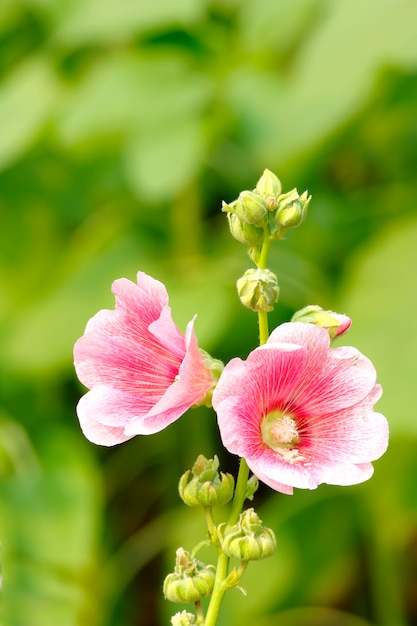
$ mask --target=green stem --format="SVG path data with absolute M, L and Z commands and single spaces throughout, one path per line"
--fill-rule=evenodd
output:
M 216 576 L 212 594 L 206 616 L 204 626 L 215 626 L 223 597 L 227 589 L 224 583 L 228 575 L 229 563 L 229 557 L 220 550 L 216 570 Z M 242 510 L 246 495 L 247 484 L 249 475 L 249 468 L 244 458 L 241 458 L 238 476 L 231 510 L 228 521 L 228 525 L 232 525 L 236 523 Z
M 263 311 L 258 311 L 258 315 L 259 335 L 260 345 L 262 345 L 266 343 L 268 339 L 269 336 L 268 321 L 267 313 Z
M 267 269 L 268 256 L 271 243 L 270 232 L 268 227 L 266 227 L 264 233 L 264 237 L 259 259 L 258 264 L 259 269 Z M 260 341 L 260 345 L 265 344 L 269 336 L 268 321 L 267 312 L 263 311 L 259 311 L 258 314 L 259 336 Z
M 220 551 L 216 568 L 216 576 L 213 589 L 204 624 L 204 626 L 215 626 L 219 612 L 221 603 L 226 589 L 224 582 L 228 576 L 229 558 L 226 554 Z
M 212 508 L 210 507 L 205 507 L 204 509 L 206 517 L 206 522 L 209 534 L 211 540 L 215 545 L 218 540 L 217 537 L 217 529 L 213 519 Z
M 204 626 L 215 626 L 224 594 L 227 589 L 225 582 L 228 575 L 229 565 L 229 558 L 219 547 L 219 555 L 217 563 L 215 583 L 213 589 L 204 624 Z M 231 510 L 227 524 L 231 526 L 237 522 L 242 511 L 243 505 L 246 498 L 247 486 L 249 475 L 249 468 L 245 459 L 241 458 Z M 257 264 L 260 269 L 266 269 L 269 250 L 271 242 L 269 227 L 265 227 L 264 238 L 260 254 L 259 260 Z M 259 311 L 258 316 L 260 345 L 265 344 L 269 336 L 267 312 Z M 242 565 L 242 574 L 247 564 Z M 208 519 L 209 531 L 210 529 L 210 522 Z
M 197 617 L 196 625 L 204 625 L 204 615 L 202 610 L 201 601 L 196 601 L 195 604 L 196 617 Z
M 257 264 L 260 269 L 266 269 L 269 250 L 271 243 L 271 239 L 270 234 L 269 227 L 265 227 L 264 232 L 264 237 L 260 254 L 259 260 Z
M 232 508 L 229 517 L 228 521 L 228 525 L 230 526 L 236 523 L 242 510 L 244 502 L 246 498 L 246 493 L 247 485 L 249 474 L 249 468 L 244 458 L 241 458 L 234 496 L 232 504 Z

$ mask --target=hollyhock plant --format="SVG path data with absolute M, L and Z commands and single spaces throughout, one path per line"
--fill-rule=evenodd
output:
M 303 223 L 311 198 L 307 191 L 282 193 L 281 181 L 266 169 L 253 190 L 244 190 L 235 201 L 221 205 L 227 215 L 232 236 L 244 246 L 255 267 L 248 268 L 237 281 L 237 294 L 242 304 L 257 314 L 260 346 L 254 349 L 245 361 L 235 357 L 225 366 L 199 349 L 191 320 L 183 336 L 173 322 L 164 284 L 139 271 L 136 284 L 124 278 L 115 281 L 112 288 L 116 298 L 115 310 L 100 310 L 88 323 L 83 336 L 75 343 L 74 362 L 79 379 L 90 389 L 78 402 L 77 413 L 85 436 L 96 444 L 112 446 L 139 434 L 151 434 L 163 429 L 192 407 L 202 404 L 213 405 L 225 449 L 241 458 L 236 478 L 219 470 L 219 456 L 210 459 L 199 453 L 195 464 L 180 477 L 177 494 L 187 506 L 200 508 L 207 523 L 203 538 L 191 549 L 178 547 L 174 571 L 167 575 L 162 586 L 166 600 L 193 605 L 194 613 L 182 610 L 171 617 L 171 626 L 216 626 L 225 592 L 235 588 L 245 591 L 240 583 L 249 563 L 272 555 L 278 544 L 273 530 L 264 525 L 253 507 L 245 510 L 245 500 L 252 500 L 261 480 L 277 491 L 292 495 L 294 488 L 314 489 L 320 484 L 353 485 L 369 479 L 373 472 L 372 462 L 384 454 L 389 439 L 386 418 L 373 409 L 382 392 L 372 363 L 354 347 L 332 347 L 331 341 L 350 330 L 351 318 L 311 304 L 296 312 L 290 322 L 282 324 L 269 335 L 268 315 L 280 298 L 279 278 L 268 267 L 269 246 L 285 238 L 287 231 Z M 211 543 L 218 563 L 208 565 L 196 558 L 197 551 Z M 228 503 L 224 521 L 218 522 L 218 509 Z M 185 447 L 187 454 L 192 440 L 187 440 Z
M 184 414 L 191 406 L 204 402 L 215 384 L 215 376 L 206 364 L 206 360 L 199 349 L 193 326 L 194 319 L 188 324 L 184 336 L 174 324 L 168 304 L 168 295 L 164 284 L 139 271 L 136 284 L 124 278 L 114 281 L 112 288 L 116 298 L 115 310 L 101 310 L 88 322 L 84 334 L 76 343 L 74 349 L 74 363 L 79 380 L 91 390 L 78 402 L 77 412 L 83 432 L 90 441 L 107 446 L 123 442 L 139 434 L 150 434 L 160 431 Z
M 216 411 L 223 444 L 231 452 L 245 458 L 249 467 L 258 478 L 274 489 L 292 495 L 294 487 L 312 489 L 322 483 L 348 485 L 359 483 L 369 478 L 373 472 L 372 461 L 380 457 L 386 450 L 388 441 L 388 427 L 385 417 L 372 411 L 382 392 L 372 363 L 356 349 L 351 347 L 331 348 L 328 330 L 309 323 L 291 322 L 282 325 L 274 330 L 265 344 L 252 351 L 246 361 L 236 358 L 227 364 L 213 395 L 213 405 Z

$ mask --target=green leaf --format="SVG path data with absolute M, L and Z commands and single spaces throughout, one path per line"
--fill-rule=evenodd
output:
M 261 162 L 286 162 L 317 145 L 333 131 L 347 121 L 366 103 L 373 91 L 380 69 L 393 64 L 399 67 L 414 67 L 417 57 L 417 40 L 414 26 L 417 21 L 417 5 L 410 0 L 405 0 L 400 6 L 390 0 L 369 0 L 365 3 L 358 0 L 350 2 L 329 2 L 326 13 L 308 30 L 304 41 L 300 41 L 290 67 L 284 65 L 280 73 L 274 68 L 245 63 L 231 72 L 223 93 L 225 98 L 238 113 L 242 121 L 243 130 Z M 276 21 L 280 19 L 280 3 L 276 3 Z
M 123 40 L 139 33 L 170 27 L 177 27 L 190 25 L 203 16 L 205 8 L 205 3 L 201 1 L 189 0 L 160 0 L 156 2 L 150 2 L 146 0 L 85 0 L 73 3 L 70 11 L 63 15 L 62 23 L 57 25 L 57 29 L 54 39 L 55 43 L 74 46 L 75 45 Z
M 205 154 L 205 149 L 201 121 L 189 118 L 177 123 L 154 132 L 143 134 L 131 141 L 126 152 L 125 164 L 127 176 L 132 188 L 139 196 L 155 202 L 162 202 L 176 196 L 180 192 L 197 176 L 202 166 Z
M 0 85 L 0 169 L 5 168 L 24 153 L 41 131 L 47 119 L 55 100 L 57 87 L 55 78 L 46 60 L 41 57 L 32 57 L 27 61 L 23 63 L 4 79 Z
M 7 586 L 4 602 L 5 623 L 11 626 L 26 624 L 33 626 L 76 626 L 81 622 L 95 624 L 101 608 L 91 596 L 90 580 L 96 579 L 95 562 L 96 543 L 99 529 L 98 521 L 101 507 L 100 484 L 91 462 L 77 438 L 65 428 L 55 426 L 44 433 L 39 451 L 42 461 L 37 468 L 3 480 L 0 485 L 0 530 L 3 547 L 3 563 L 6 574 Z
M 350 277 L 344 291 L 338 309 L 351 317 L 353 321 L 352 329 L 343 338 L 343 343 L 356 346 L 373 361 L 384 390 L 384 395 L 376 408 L 387 416 L 392 432 L 417 433 L 417 422 L 414 409 L 415 403 L 414 397 L 417 345 L 417 327 L 415 321 L 417 306 L 416 271 L 417 263 L 417 219 L 402 222 L 387 230 L 352 262 Z
M 195 117 L 206 105 L 212 91 L 212 80 L 192 68 L 189 57 L 171 49 L 167 53 L 144 53 L 140 55 L 129 53 L 116 53 L 103 61 L 97 62 L 69 92 L 57 115 L 57 133 L 60 140 L 64 145 L 72 145 L 99 136 L 121 133 L 130 136 L 138 132 L 161 134 L 161 127 L 175 126 L 178 119 L 180 124 L 185 116 Z

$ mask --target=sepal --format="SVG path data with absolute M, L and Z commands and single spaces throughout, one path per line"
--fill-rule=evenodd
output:
M 191 470 L 187 470 L 180 479 L 178 488 L 180 497 L 189 506 L 201 506 L 206 508 L 223 505 L 230 501 L 233 495 L 234 489 L 234 477 L 230 474 L 217 471 L 220 463 L 216 454 L 213 459 L 207 459 L 203 455 L 199 455 Z
M 265 558 L 273 554 L 276 547 L 276 541 L 274 533 L 271 529 L 263 526 L 262 522 L 252 507 L 244 511 L 240 516 L 238 523 L 230 527 L 221 524 L 218 528 L 218 534 L 223 552 L 229 556 L 237 559 L 241 561 L 258 560 Z
M 174 572 L 167 575 L 163 584 L 163 592 L 166 599 L 173 602 L 180 603 L 194 603 L 199 601 L 211 594 L 213 588 L 215 576 L 215 567 L 211 565 L 206 566 L 182 548 L 179 548 L 176 553 L 176 563 Z

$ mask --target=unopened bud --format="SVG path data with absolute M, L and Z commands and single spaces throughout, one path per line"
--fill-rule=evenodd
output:
M 204 360 L 204 365 L 210 372 L 213 381 L 212 385 L 208 390 L 204 396 L 194 406 L 203 406 L 212 407 L 212 396 L 215 388 L 222 372 L 224 368 L 223 362 L 211 356 L 209 353 L 202 349 L 199 350 Z
M 351 320 L 348 316 L 328 310 L 323 310 L 319 305 L 309 305 L 298 311 L 292 317 L 291 322 L 299 322 L 310 323 L 325 328 L 328 332 L 331 339 L 332 340 L 348 331 L 351 325 Z
M 193 626 L 195 623 L 195 616 L 192 614 L 184 610 L 184 611 L 176 613 L 175 615 L 171 617 L 171 626 Z
M 279 230 L 280 229 L 287 229 L 296 227 L 301 224 L 305 217 L 311 198 L 306 190 L 300 197 L 297 190 L 294 189 L 289 192 L 280 196 L 277 203 L 277 207 L 274 220 Z
M 201 506 L 206 508 L 223 505 L 230 501 L 233 495 L 234 489 L 234 477 L 230 474 L 226 474 L 218 471 L 219 461 L 217 455 L 212 459 L 207 459 L 203 455 L 199 455 L 192 469 L 184 473 L 179 482 L 179 492 L 180 496 L 185 503 L 190 506 Z
M 257 246 L 261 243 L 264 233 L 263 229 L 243 221 L 234 213 L 228 212 L 227 215 L 232 236 L 237 240 L 246 245 L 252 247 Z
M 251 268 L 245 272 L 243 276 L 237 280 L 237 291 L 242 304 L 254 311 L 260 311 L 269 312 L 273 310 L 273 304 L 278 301 L 279 293 L 279 289 L 277 277 L 269 269 L 255 269 Z
M 188 552 L 181 548 L 176 551 L 176 563 L 174 572 L 168 575 L 165 579 L 163 585 L 163 592 L 166 599 L 178 603 L 193 603 L 202 600 L 210 594 L 213 588 L 215 576 L 215 567 L 211 565 L 206 566 L 202 563 L 198 561 Z
M 239 194 L 238 200 L 236 202 L 236 215 L 244 222 L 261 227 L 266 224 L 268 211 L 266 203 L 257 193 L 250 191 L 244 191 Z
M 223 525 L 218 526 L 219 539 L 221 543 L 222 549 L 229 557 L 235 558 L 241 561 L 258 560 L 268 557 L 275 551 L 276 545 L 276 541 L 274 533 L 271 529 L 263 526 L 261 520 L 252 508 L 243 512 L 240 516 L 238 523 L 228 528 Z
M 282 190 L 282 186 L 280 181 L 274 173 L 267 169 L 265 169 L 256 186 L 255 191 L 265 200 L 268 210 L 271 211 L 276 208 L 277 200 L 280 195 Z

